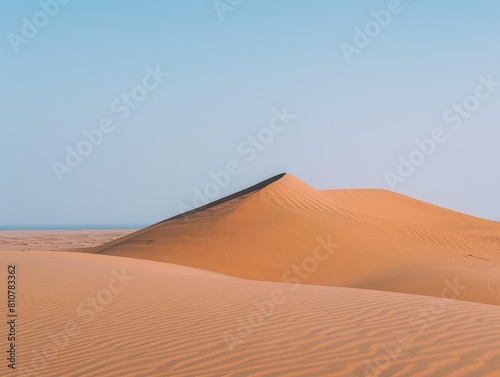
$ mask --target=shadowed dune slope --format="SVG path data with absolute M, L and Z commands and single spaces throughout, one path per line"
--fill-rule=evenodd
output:
M 441 296 L 445 279 L 467 287 L 457 299 L 499 305 L 500 266 L 500 224 L 455 212 L 383 190 L 340 190 L 318 191 L 289 174 L 275 177 L 252 189 L 187 214 L 171 219 L 87 251 L 103 254 L 153 260 L 200 268 L 248 279 L 281 282 L 299 282 L 309 284 L 361 288 L 434 296 Z
M 1 266 L 16 262 L 20 283 L 18 287 L 20 322 L 17 344 L 19 364 L 15 374 L 19 376 L 182 377 L 292 376 L 387 377 L 417 376 L 496 377 L 500 368 L 500 352 L 498 347 L 500 307 L 490 305 L 405 294 L 346 288 L 250 281 L 187 267 L 143 260 L 78 253 L 50 252 L 1 252 L 0 259 Z M 5 297 L 6 284 L 1 284 L 0 293 Z

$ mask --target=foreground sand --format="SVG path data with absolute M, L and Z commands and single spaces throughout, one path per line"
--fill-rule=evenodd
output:
M 195 267 L 248 279 L 279 282 L 299 282 L 310 284 L 372 289 L 441 297 L 442 280 L 455 279 L 468 288 L 457 298 L 461 300 L 500 305 L 500 224 L 451 211 L 383 190 L 346 190 L 318 191 L 290 175 L 283 175 L 253 191 L 211 207 L 169 220 L 92 249 L 88 252 L 160 261 Z
M 20 327 L 18 345 L 19 376 L 211 376 L 373 376 L 462 377 L 497 376 L 500 369 L 500 307 L 490 305 L 371 290 L 250 281 L 183 266 L 126 258 L 76 253 L 29 252 L 0 252 L 1 267 L 14 262 L 18 265 Z M 5 297 L 5 286 L 1 284 L 0 295 Z M 440 281 L 440 287 L 445 290 L 447 283 Z M 6 346 L 2 336 L 2 350 Z

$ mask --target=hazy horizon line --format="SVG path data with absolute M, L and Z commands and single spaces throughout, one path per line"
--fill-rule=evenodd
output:
M 0 230 L 134 230 L 144 228 L 152 224 L 71 224 L 67 225 L 55 224 L 46 225 L 36 224 L 30 224 L 28 225 L 0 225 Z

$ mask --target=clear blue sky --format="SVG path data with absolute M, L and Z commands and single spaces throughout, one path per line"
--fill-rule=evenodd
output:
M 213 1 L 71 1 L 54 7 L 54 2 L 26 0 L 0 3 L 1 50 L 0 226 L 103 225 L 149 224 L 180 213 L 182 203 L 192 207 L 195 189 L 201 190 L 214 179 L 209 174 L 225 169 L 230 160 L 238 162 L 238 173 L 209 200 L 225 196 L 281 172 L 290 172 L 316 188 L 390 188 L 387 172 L 397 175 L 401 156 L 408 158 L 416 149 L 415 139 L 427 139 L 438 129 L 444 130 L 446 139 L 421 161 L 417 151 L 412 157 L 422 164 L 392 187 L 395 191 L 463 212 L 499 221 L 500 157 L 500 89 L 490 82 L 500 82 L 500 2 L 492 0 L 466 1 L 401 1 L 398 6 L 387 1 L 267 0 L 219 1 L 216 12 Z M 87 138 L 82 131 L 96 128 L 111 121 L 99 144 L 72 169 L 66 162 L 69 147 L 74 150 Z M 259 134 L 270 142 L 260 149 L 246 138 Z M 276 123 L 274 111 L 285 110 L 297 117 Z M 169 73 L 168 77 L 148 77 L 154 69 Z M 282 131 L 261 131 L 272 121 Z M 453 104 L 464 105 L 471 111 L 453 109 Z M 132 90 L 137 101 L 125 102 Z M 359 31 L 373 36 L 359 36 Z

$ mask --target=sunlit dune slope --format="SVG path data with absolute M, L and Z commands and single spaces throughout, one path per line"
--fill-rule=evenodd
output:
M 498 281 L 500 258 L 500 224 L 461 214 L 382 190 L 346 190 L 318 191 L 289 174 L 276 177 L 252 189 L 196 211 L 163 222 L 90 250 L 96 253 L 160 261 L 195 267 L 253 280 L 296 282 L 311 284 L 363 288 L 435 296 L 441 296 L 444 279 L 467 287 L 458 299 L 499 305 Z

